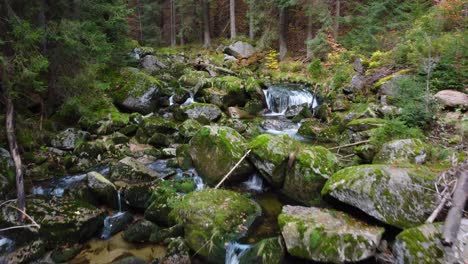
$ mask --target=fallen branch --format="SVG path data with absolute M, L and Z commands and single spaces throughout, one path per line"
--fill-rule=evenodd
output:
M 443 193 L 443 197 L 437 208 L 436 208 L 430 216 L 426 221 L 426 223 L 433 223 L 433 222 L 439 214 L 440 212 L 444 207 L 450 197 L 450 193 L 446 191 L 448 190 L 447 189 L 443 189 L 445 190 L 441 193 Z
M 250 148 L 244 155 L 235 165 L 223 178 L 215 187 L 215 189 L 219 188 L 219 187 L 232 173 L 241 163 L 247 156 L 251 151 Z
M 368 143 L 371 141 L 369 140 L 362 140 L 364 141 L 360 141 L 353 143 L 348 144 L 335 147 L 329 148 L 328 148 L 329 150 L 340 149 L 342 148 L 354 146 L 362 144 Z
M 0 204 L 0 206 L 6 205 L 6 206 L 16 210 L 20 212 L 22 215 L 23 216 L 28 219 L 32 222 L 32 224 L 22 225 L 9 227 L 7 228 L 0 229 L 0 232 L 6 231 L 8 230 L 24 228 L 35 227 L 39 229 L 40 227 L 40 225 L 30 216 L 23 210 L 15 206 L 7 204 L 8 202 L 12 202 L 16 200 L 10 200 L 8 201 L 3 202 L 5 203 Z

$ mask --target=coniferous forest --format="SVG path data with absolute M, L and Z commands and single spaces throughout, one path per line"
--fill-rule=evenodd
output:
M 467 263 L 468 257 L 468 64 L 468 2 L 461 0 L 147 0 L 0 0 L 0 264 L 20 263 L 123 264 L 172 264 L 225 263 L 229 264 L 324 263 Z

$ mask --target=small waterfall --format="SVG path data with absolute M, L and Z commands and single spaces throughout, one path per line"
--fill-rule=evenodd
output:
M 312 109 L 318 106 L 315 96 L 310 92 L 303 86 L 295 85 L 273 85 L 268 87 L 269 88 L 263 91 L 265 96 L 268 109 L 271 111 L 267 116 L 280 116 L 285 114 L 288 109 L 294 106 L 300 106 L 305 104 Z
M 236 242 L 229 242 L 226 248 L 226 256 L 225 263 L 228 264 L 239 264 L 240 257 L 241 258 L 251 247 L 250 245 L 240 244 Z
M 76 187 L 86 178 L 86 174 L 78 174 L 80 175 L 67 176 L 50 181 L 47 185 L 43 186 L 34 186 L 32 189 L 32 193 L 36 195 L 50 195 L 59 197 L 63 196 L 66 190 Z
M 188 90 L 190 97 L 181 105 L 185 106 L 189 105 L 195 102 L 194 96 L 193 92 L 189 91 Z
M 169 104 L 171 107 L 174 103 L 174 95 L 171 95 L 169 98 Z
M 242 183 L 248 190 L 251 190 L 257 192 L 262 192 L 263 190 L 263 181 L 261 177 L 257 174 L 252 174 L 254 175 L 250 176 L 248 180 Z
M 104 225 L 103 230 L 101 234 L 101 239 L 108 239 L 113 235 L 124 229 L 126 225 L 132 222 L 133 220 L 133 216 L 128 212 L 119 212 L 113 215 L 109 216 L 107 216 L 104 220 Z
M 196 191 L 200 191 L 204 189 L 205 187 L 205 185 L 201 177 L 197 176 L 194 176 L 193 179 L 196 185 Z
M 118 207 L 119 213 L 122 212 L 122 208 L 121 195 L 121 190 L 117 190 L 117 191 Z

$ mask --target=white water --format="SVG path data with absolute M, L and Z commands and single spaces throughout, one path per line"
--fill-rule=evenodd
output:
M 200 191 L 204 189 L 205 189 L 205 185 L 201 177 L 197 176 L 194 176 L 193 179 L 196 185 L 196 191 Z
M 182 105 L 185 106 L 189 105 L 195 102 L 194 95 L 190 90 L 189 93 L 190 97 L 188 98 L 187 99 Z
M 122 208 L 121 195 L 121 191 L 119 190 L 117 190 L 118 206 L 119 213 L 122 212 Z
M 240 244 L 236 242 L 229 242 L 226 249 L 226 256 L 225 263 L 228 264 L 239 264 L 239 260 L 251 247 L 250 245 Z
M 126 212 L 121 212 L 119 209 L 119 212 L 111 216 L 107 216 L 104 220 L 104 225 L 103 230 L 101 235 L 101 239 L 109 239 L 112 234 L 113 220 L 114 220 L 123 216 Z
M 173 100 L 174 96 L 175 95 L 171 95 L 169 98 L 169 104 L 171 107 L 174 103 L 174 98 Z
M 248 190 L 250 190 L 258 192 L 262 192 L 263 190 L 263 181 L 261 177 L 257 174 L 252 174 L 254 175 L 250 176 L 248 180 L 244 182 L 243 181 L 243 185 L 247 187 Z
M 306 104 L 306 106 L 312 109 L 318 106 L 318 104 L 315 95 L 314 95 L 302 86 L 293 86 L 289 85 L 281 86 L 277 85 L 273 85 L 268 87 L 269 88 L 263 91 L 265 96 L 268 109 L 271 112 L 264 115 L 267 116 L 281 116 L 285 114 L 288 109 L 292 106 L 298 106 Z
M 32 193 L 36 195 L 51 195 L 60 197 L 64 195 L 66 189 L 71 189 L 77 186 L 86 178 L 86 174 L 78 174 L 80 175 L 67 176 L 57 179 L 52 180 L 48 185 L 49 186 L 34 186 L 32 190 Z

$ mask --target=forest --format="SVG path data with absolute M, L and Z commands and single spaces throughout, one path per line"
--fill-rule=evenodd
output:
M 468 259 L 468 40 L 468 2 L 459 0 L 35 0 L 0 0 L 0 264 L 20 263 L 123 264 L 224 263 L 228 264 L 323 263 L 465 263 Z

